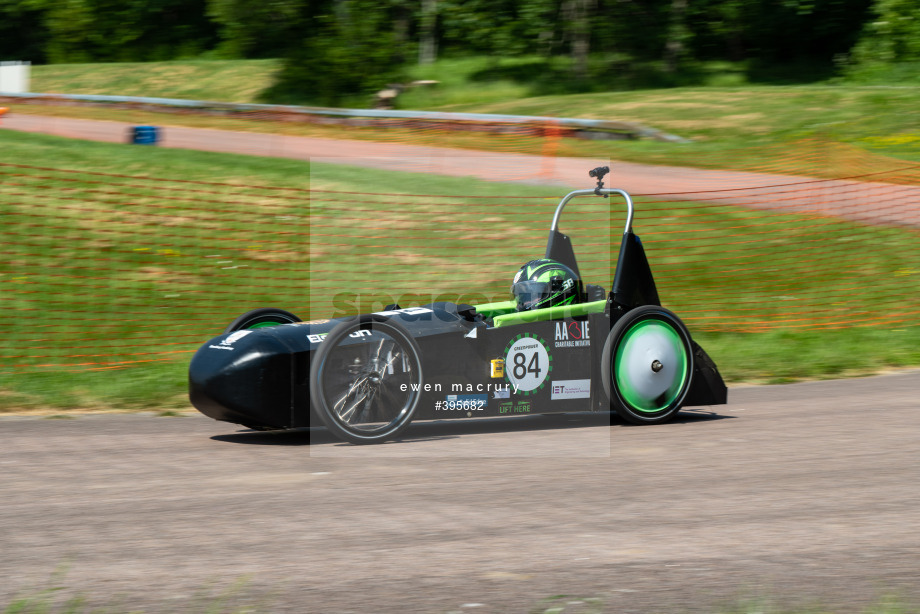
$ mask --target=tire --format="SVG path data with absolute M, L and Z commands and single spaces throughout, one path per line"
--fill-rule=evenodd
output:
M 634 424 L 655 424 L 667 421 L 679 412 L 690 387 L 693 371 L 693 345 L 687 328 L 675 314 L 660 306 L 642 306 L 626 313 L 613 326 L 604 345 L 601 367 L 602 383 L 612 408 L 625 420 Z
M 343 321 L 327 335 L 313 358 L 310 375 L 310 392 L 312 405 L 327 428 L 342 440 L 357 444 L 379 443 L 397 436 L 408 427 L 418 407 L 423 379 L 419 347 L 404 326 L 383 316 L 370 314 Z
M 276 326 L 281 324 L 294 323 L 302 321 L 297 316 L 287 311 L 276 308 L 261 308 L 247 312 L 235 319 L 232 323 L 228 325 L 224 331 L 224 334 L 240 330 Z

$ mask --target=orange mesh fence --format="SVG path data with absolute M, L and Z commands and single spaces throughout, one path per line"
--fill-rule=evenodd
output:
M 190 353 L 242 312 L 258 307 L 277 306 L 307 319 L 378 310 L 395 301 L 404 307 L 439 300 L 471 302 L 507 300 L 511 276 L 524 261 L 542 256 L 549 225 L 563 188 L 545 197 L 386 194 L 188 181 L 0 163 L 0 193 L 5 257 L 0 264 L 0 304 L 3 310 L 0 373 L 40 369 L 106 369 L 188 359 Z M 645 244 L 663 303 L 678 313 L 695 331 L 748 331 L 826 329 L 860 326 L 905 327 L 920 317 L 920 189 L 903 180 L 911 171 L 903 169 L 870 176 L 773 184 L 752 188 L 637 196 L 634 228 Z M 572 201 L 559 227 L 572 237 L 585 281 L 610 288 L 625 214 L 620 200 L 592 198 Z
M 729 152 L 733 159 L 742 163 L 743 167 L 754 171 L 770 173 L 784 173 L 829 178 L 852 177 L 875 174 L 884 174 L 883 182 L 897 184 L 920 185 L 920 166 L 905 164 L 904 160 L 887 157 L 850 144 L 816 136 L 787 143 L 776 143 L 737 151 Z M 717 156 L 704 155 L 695 158 L 694 164 L 707 165 L 719 168 L 721 162 Z M 885 142 L 879 138 L 878 143 Z
M 920 273 L 920 227 L 917 202 L 902 187 L 837 180 L 805 182 L 741 190 L 638 196 L 635 230 L 643 238 L 663 302 L 684 317 L 695 330 L 761 331 L 779 328 L 831 328 L 909 323 L 920 311 L 917 293 L 905 291 Z M 548 227 L 558 199 L 480 198 L 393 195 L 376 198 L 353 194 L 314 192 L 311 301 L 313 313 L 338 315 L 380 309 L 391 301 L 406 306 L 441 298 L 471 302 L 508 299 L 509 279 L 521 263 L 542 254 Z M 584 281 L 610 287 L 622 225 L 622 206 L 614 201 L 612 218 L 606 201 L 591 199 L 570 203 L 560 227 L 573 238 Z M 322 242 L 319 236 L 337 236 L 337 242 Z M 384 274 L 388 267 L 402 272 Z
M 1 164 L 0 169 L 0 200 L 6 257 L 0 265 L 0 302 L 5 316 L 2 323 L 4 343 L 0 352 L 0 370 L 52 367 L 109 368 L 182 358 L 235 313 L 282 299 L 293 309 L 305 309 L 307 280 L 308 191 L 173 180 Z
M 587 143 L 599 139 L 682 139 L 681 135 L 664 134 L 650 124 L 636 123 L 626 116 L 616 120 L 508 116 L 466 113 L 395 112 L 413 116 L 369 116 L 373 112 L 343 109 L 319 114 L 316 109 L 268 105 L 245 105 L 197 101 L 167 102 L 162 99 L 137 97 L 46 94 L 0 95 L 0 103 L 28 113 L 30 109 L 51 106 L 87 106 L 115 110 L 155 112 L 165 115 L 207 115 L 239 121 L 232 128 L 247 130 L 235 136 L 249 142 L 247 152 L 257 155 L 288 155 L 285 135 L 342 138 L 384 146 L 427 145 L 494 152 L 544 155 L 538 170 L 528 174 L 546 179 L 563 177 L 554 166 L 556 157 L 607 157 L 611 151 L 601 143 Z M 825 177 L 847 176 L 876 171 L 889 171 L 898 161 L 865 149 L 898 146 L 910 141 L 910 135 L 895 134 L 862 137 L 859 147 L 839 142 L 828 136 L 814 136 L 783 143 L 757 144 L 733 151 L 704 151 L 688 148 L 685 159 L 680 160 L 680 152 L 671 149 L 664 155 L 663 162 L 710 168 L 731 168 L 772 173 L 786 173 Z M 112 139 L 99 127 L 92 136 L 84 129 L 55 127 L 54 114 L 67 116 L 68 112 L 50 113 L 44 108 L 31 124 L 42 124 L 53 133 L 84 138 Z M 915 168 L 904 177 L 891 176 L 886 181 L 916 185 L 920 177 L 920 169 Z M 646 162 L 655 162 L 655 154 L 650 149 L 642 154 Z M 388 155 L 387 147 L 377 148 L 378 155 Z M 166 130 L 168 140 L 172 127 Z

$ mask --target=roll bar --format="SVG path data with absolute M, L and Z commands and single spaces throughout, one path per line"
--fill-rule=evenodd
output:
M 558 231 L 558 223 L 563 210 L 568 202 L 573 198 L 578 196 L 597 195 L 606 196 L 610 194 L 619 194 L 626 200 L 627 208 L 627 217 L 624 232 L 624 234 L 631 232 L 634 209 L 633 203 L 630 196 L 626 191 L 618 189 L 597 187 L 599 188 L 576 190 L 563 197 L 556 209 L 551 226 L 551 232 Z

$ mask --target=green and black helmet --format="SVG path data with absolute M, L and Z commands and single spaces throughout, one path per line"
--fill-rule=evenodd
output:
M 517 311 L 524 311 L 577 303 L 583 301 L 583 289 L 582 282 L 568 266 L 551 259 L 540 259 L 528 262 L 518 271 L 512 282 L 511 291 L 517 303 Z

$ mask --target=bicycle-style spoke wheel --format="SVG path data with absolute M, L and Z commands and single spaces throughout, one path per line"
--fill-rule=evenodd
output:
M 354 443 L 377 443 L 396 436 L 408 427 L 417 407 L 423 378 L 418 346 L 403 326 L 378 315 L 368 315 L 342 322 L 327 335 L 313 359 L 310 382 L 313 406 L 326 426 L 339 437 Z

